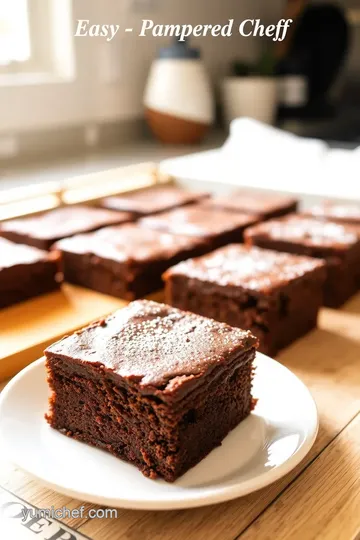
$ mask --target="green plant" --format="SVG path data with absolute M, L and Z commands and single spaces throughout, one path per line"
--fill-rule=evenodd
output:
M 251 71 L 251 65 L 243 62 L 238 61 L 234 61 L 232 65 L 232 70 L 231 68 L 232 75 L 240 77 L 242 77 L 250 75 Z
M 275 59 L 272 53 L 268 51 L 264 51 L 259 58 L 257 62 L 253 63 L 247 63 L 240 61 L 233 61 L 231 72 L 233 76 L 241 77 L 252 76 L 262 76 L 266 77 L 273 76 L 275 73 L 276 66 Z
M 257 66 L 257 71 L 259 75 L 266 76 L 273 76 L 275 73 L 275 69 L 276 65 L 275 63 L 275 59 L 272 53 L 268 51 L 264 51 L 259 60 Z

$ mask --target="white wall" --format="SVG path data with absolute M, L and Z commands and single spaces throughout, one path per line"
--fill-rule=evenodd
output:
M 168 40 L 161 38 L 140 38 L 136 36 L 142 18 L 152 18 L 158 23 L 225 24 L 230 17 L 240 22 L 243 18 L 259 18 L 262 13 L 261 0 L 151 0 L 154 9 L 150 11 L 139 10 L 134 14 L 133 0 L 74 0 L 73 4 L 72 21 L 74 28 L 76 19 L 88 19 L 95 23 L 117 23 L 123 27 L 134 26 L 134 34 L 119 32 L 113 42 L 107 43 L 100 38 L 73 38 L 76 57 L 76 77 L 72 80 L 25 85 L 0 85 L 0 132 L 12 132 L 92 122 L 136 118 L 142 115 L 142 92 L 151 61 L 159 47 L 166 44 Z M 229 62 L 235 58 L 251 59 L 258 53 L 259 42 L 251 38 L 243 38 L 236 31 L 231 38 L 195 38 L 192 45 L 201 46 L 204 60 L 215 86 L 228 69 Z M 116 66 L 115 77 L 109 77 L 109 65 Z

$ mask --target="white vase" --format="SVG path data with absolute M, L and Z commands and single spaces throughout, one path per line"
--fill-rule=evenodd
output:
M 278 80 L 274 77 L 248 76 L 246 77 L 229 77 L 224 80 L 222 88 L 225 118 L 227 124 L 229 125 L 231 121 L 239 117 L 248 117 L 253 118 L 267 124 L 274 124 L 278 101 Z
M 214 118 L 214 102 L 210 83 L 201 60 L 197 58 L 161 58 L 154 61 L 151 68 L 145 90 L 144 99 L 145 113 L 149 124 L 153 132 L 161 141 L 171 143 L 195 143 L 201 140 L 213 122 Z

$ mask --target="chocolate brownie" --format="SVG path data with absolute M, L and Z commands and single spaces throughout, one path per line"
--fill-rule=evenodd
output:
M 270 194 L 258 192 L 253 192 L 245 190 L 238 190 L 226 196 L 220 196 L 210 199 L 205 203 L 215 207 L 240 212 L 249 213 L 257 216 L 259 220 L 263 220 L 281 216 L 296 211 L 298 204 L 298 200 L 288 196 L 277 194 Z
M 96 232 L 65 239 L 55 244 L 54 248 L 61 251 L 64 276 L 65 280 L 107 294 L 131 300 L 141 297 L 162 287 L 161 275 L 167 268 L 176 263 L 187 258 L 205 253 L 208 249 L 207 244 L 201 239 L 173 235 L 154 230 L 144 229 L 134 224 L 126 224 L 120 226 L 104 228 Z
M 0 238 L 0 309 L 39 295 L 50 292 L 59 288 L 59 272 L 58 255 L 55 253 L 50 253 L 25 245 L 18 244 L 11 242 L 4 238 Z
M 132 220 L 131 214 L 127 213 L 121 213 L 92 207 L 80 206 L 68 206 L 49 211 L 39 215 L 6 221 L 0 224 L 0 236 L 15 242 L 30 245 L 41 249 L 48 250 L 57 241 L 63 238 L 90 231 L 96 230 L 102 227 L 110 225 L 117 224 Z
M 260 351 L 272 355 L 316 326 L 318 310 L 322 302 L 322 295 L 325 276 L 325 264 L 321 261 L 311 258 L 238 245 L 229 245 L 204 256 L 183 262 L 169 269 L 164 275 L 166 302 L 178 308 L 194 312 L 234 326 L 248 329 L 260 339 Z
M 139 217 L 142 216 L 155 214 L 178 207 L 201 201 L 210 195 L 205 192 L 195 192 L 187 191 L 176 186 L 155 186 L 120 195 L 108 197 L 102 200 L 100 204 L 104 207 L 115 210 L 128 211 Z
M 343 204 L 329 201 L 325 201 L 322 203 L 314 206 L 302 212 L 302 214 L 312 217 L 348 224 L 360 225 L 360 205 L 350 204 Z
M 211 250 L 230 243 L 242 242 L 244 229 L 257 221 L 256 217 L 248 214 L 234 213 L 219 209 L 211 208 L 205 205 L 192 205 L 188 207 L 182 208 L 141 219 L 138 223 L 144 227 L 165 231 L 170 233 L 202 238 L 208 242 Z
M 338 307 L 359 289 L 360 281 L 360 239 L 359 228 L 332 222 L 323 222 L 316 219 L 298 215 L 290 215 L 277 220 L 268 221 L 252 227 L 246 231 L 245 240 L 248 245 L 256 245 L 261 247 L 319 258 L 326 260 L 327 266 L 327 278 L 325 282 L 324 299 L 325 305 L 332 307 Z
M 171 483 L 200 461 L 214 448 L 219 445 L 227 434 L 249 415 L 253 405 L 251 394 L 252 372 L 257 340 L 251 333 L 158 303 L 143 300 L 134 302 L 109 317 L 57 342 L 45 351 L 48 380 L 52 393 L 47 420 L 52 427 L 69 436 L 109 452 L 135 465 L 145 475 L 151 478 L 162 477 Z

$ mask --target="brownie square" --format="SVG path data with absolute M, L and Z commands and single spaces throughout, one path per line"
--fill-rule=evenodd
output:
M 258 217 L 261 221 L 272 218 L 281 216 L 296 211 L 298 206 L 298 200 L 292 197 L 278 194 L 270 194 L 258 192 L 253 192 L 245 190 L 238 190 L 226 196 L 220 196 L 210 199 L 205 203 L 215 207 L 238 212 L 249 213 Z
M 324 295 L 325 306 L 338 307 L 359 290 L 360 280 L 360 232 L 359 228 L 332 222 L 325 222 L 299 215 L 290 215 L 283 218 L 262 223 L 247 230 L 245 234 L 245 240 L 248 245 L 256 245 L 261 247 L 324 259 L 327 264 L 327 278 L 325 282 Z
M 234 326 L 248 329 L 260 339 L 260 351 L 272 355 L 316 326 L 318 311 L 322 302 L 323 285 L 325 278 L 325 264 L 321 261 L 311 258 L 238 245 L 229 245 L 204 256 L 183 262 L 171 268 L 164 274 L 166 302 L 178 308 L 194 312 Z
M 238 242 L 242 242 L 244 229 L 257 221 L 256 217 L 248 214 L 234 213 L 230 213 L 224 210 L 212 208 L 205 205 L 192 205 L 188 207 L 182 208 L 141 219 L 139 223 L 142 227 L 165 231 L 170 233 L 202 238 L 208 242 L 211 250 L 229 243 Z
M 135 465 L 145 475 L 151 478 L 162 477 L 171 483 L 205 457 L 212 449 L 221 444 L 224 437 L 250 413 L 253 403 L 251 395 L 252 367 L 257 341 L 251 333 L 158 303 L 143 300 L 134 302 L 109 317 L 57 342 L 45 351 L 48 380 L 52 392 L 47 420 L 51 426 L 68 436 L 105 450 Z
M 132 213 L 138 217 L 155 214 L 175 208 L 198 202 L 210 196 L 205 192 L 193 192 L 187 191 L 176 186 L 156 186 L 139 190 L 120 195 L 104 198 L 100 203 L 103 207 L 115 210 L 128 211 Z
M 39 295 L 53 291 L 59 288 L 59 266 L 57 254 L 39 250 L 29 246 L 14 243 L 0 237 L 0 309 Z
M 325 201 L 320 204 L 314 206 L 306 210 L 302 211 L 302 214 L 311 217 L 347 224 L 360 225 L 360 206 L 355 204 L 345 204 L 328 201 Z
M 133 220 L 131 214 L 127 213 L 121 213 L 92 207 L 80 206 L 68 206 L 49 211 L 39 215 L 6 221 L 0 224 L 0 236 L 15 242 L 30 245 L 40 249 L 49 250 L 53 243 L 61 239 L 85 232 L 96 230 L 102 227 Z
M 141 228 L 135 224 L 126 224 L 115 227 L 107 227 L 96 232 L 65 239 L 55 244 L 54 248 L 61 252 L 64 276 L 64 280 L 110 295 L 130 300 L 141 297 L 162 287 L 161 275 L 166 269 L 180 261 L 190 257 L 202 254 L 208 251 L 208 246 L 202 239 L 173 235 L 159 231 Z

